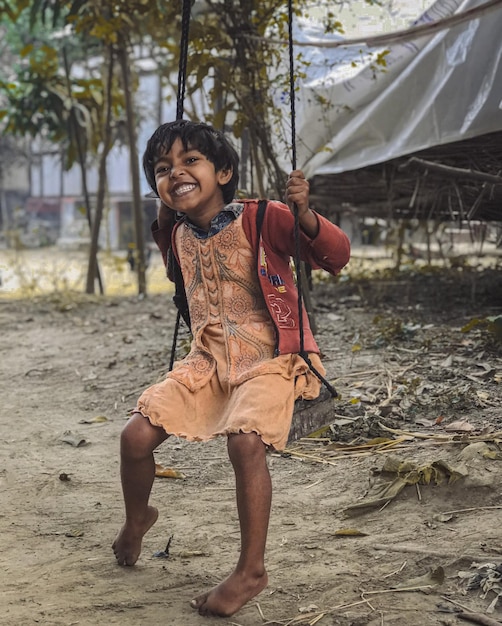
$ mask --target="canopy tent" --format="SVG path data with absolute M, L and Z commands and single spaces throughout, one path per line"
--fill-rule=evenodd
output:
M 327 214 L 347 209 L 374 215 L 451 219 L 502 219 L 502 186 L 455 173 L 454 169 L 475 170 L 500 176 L 502 152 L 502 3 L 485 13 L 482 7 L 488 3 L 477 0 L 437 0 L 414 24 L 424 25 L 477 9 L 477 16 L 453 27 L 378 47 L 342 46 L 340 38 L 324 35 L 312 24 L 300 24 L 294 35 L 308 64 L 305 78 L 299 85 L 297 112 L 297 144 L 298 164 L 311 180 L 311 192 L 317 208 Z M 427 162 L 447 164 L 452 170 L 446 173 L 427 168 Z M 405 167 L 411 154 L 423 159 L 418 168 Z M 325 47 L 328 41 L 337 41 L 336 47 Z
M 431 147 L 502 130 L 502 2 L 499 8 L 451 28 L 415 39 L 376 48 L 357 46 L 328 48 L 316 45 L 302 47 L 300 52 L 309 65 L 305 68 L 306 78 L 299 85 L 297 113 L 298 162 L 308 176 L 343 172 L 382 162 Z M 486 4 L 478 0 L 437 0 L 414 24 L 425 24 Z M 310 23 L 298 26 L 295 36 L 299 42 L 322 44 L 323 36 L 321 30 Z M 378 54 L 386 66 L 378 65 Z M 333 40 L 333 36 L 324 36 L 324 41 Z

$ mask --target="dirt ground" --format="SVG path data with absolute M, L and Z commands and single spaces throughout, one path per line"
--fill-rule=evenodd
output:
M 200 445 L 170 439 L 157 451 L 157 462 L 182 474 L 183 478 L 156 478 L 152 501 L 160 510 L 160 519 L 144 539 L 142 556 L 134 568 L 117 567 L 110 547 L 123 518 L 119 473 L 119 435 L 140 391 L 167 371 L 174 318 L 173 306 L 166 295 L 103 299 L 64 294 L 34 300 L 0 300 L 0 384 L 2 403 L 0 442 L 0 624 L 10 625 L 147 625 L 197 626 L 209 622 L 245 626 L 272 625 L 415 626 L 460 624 L 459 612 L 472 611 L 502 623 L 501 574 L 495 569 L 502 564 L 502 356 L 494 321 L 490 327 L 485 318 L 502 314 L 502 272 L 450 270 L 316 285 L 313 295 L 319 342 L 330 379 L 343 397 L 298 408 L 295 433 L 305 434 L 306 425 L 331 424 L 314 438 L 292 441 L 284 453 L 269 455 L 274 492 L 267 556 L 270 586 L 230 619 L 204 619 L 190 608 L 189 600 L 227 575 L 236 562 L 239 542 L 232 476 L 223 439 Z M 388 482 L 403 488 L 387 499 L 382 487 Z M 391 460 L 397 473 L 382 473 Z M 155 555 L 168 547 L 168 559 Z

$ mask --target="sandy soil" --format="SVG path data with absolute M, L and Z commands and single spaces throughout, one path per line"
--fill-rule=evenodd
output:
M 472 318 L 501 313 L 500 271 L 485 279 L 474 274 L 461 280 L 430 275 L 418 280 L 362 281 L 355 286 L 330 284 L 317 288 L 314 297 L 319 337 L 330 379 L 342 393 L 342 401 L 327 400 L 311 410 L 314 423 L 325 408 L 332 427 L 315 440 L 292 442 L 286 454 L 268 457 L 275 491 L 267 554 L 270 586 L 230 619 L 208 621 L 244 626 L 297 624 L 414 626 L 458 624 L 460 606 L 484 614 L 496 596 L 495 590 L 467 589 L 459 571 L 477 572 L 472 563 L 502 564 L 501 436 L 502 364 L 500 346 L 481 323 L 466 334 L 460 328 Z M 48 299 L 0 301 L 0 385 L 2 400 L 0 451 L 0 591 L 2 599 L 1 625 L 37 624 L 79 626 L 150 624 L 194 626 L 209 622 L 190 609 L 189 599 L 224 578 L 236 562 L 239 544 L 232 475 L 222 439 L 204 445 L 168 440 L 157 453 L 157 463 L 183 473 L 184 479 L 156 478 L 152 502 L 160 509 L 160 519 L 145 538 L 142 557 L 133 569 L 116 566 L 110 546 L 123 519 L 118 453 L 119 434 L 139 392 L 167 370 L 174 316 L 168 296 L 103 300 L 61 293 Z M 347 516 L 346 507 L 366 501 L 383 481 L 382 466 L 389 457 L 416 463 L 431 484 L 408 485 L 384 506 L 369 507 L 357 516 Z M 436 483 L 442 473 L 423 470 L 440 459 L 453 468 L 458 481 Z M 502 622 L 502 597 L 490 617 Z M 153 556 L 170 542 L 168 559 Z M 392 445 L 374 442 L 375 435 L 392 439 Z M 356 537 L 342 534 L 348 528 L 360 532 Z M 486 587 L 502 588 L 496 579 Z

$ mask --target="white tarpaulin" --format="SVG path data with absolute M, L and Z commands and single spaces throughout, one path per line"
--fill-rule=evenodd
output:
M 298 85 L 297 104 L 297 161 L 308 177 L 357 169 L 433 146 L 458 141 L 502 129 L 502 4 L 488 13 L 448 29 L 412 40 L 376 48 L 354 46 L 330 48 L 315 46 L 301 47 L 301 53 L 310 64 L 306 69 L 306 78 Z M 425 24 L 483 5 L 481 0 L 437 0 L 414 24 Z M 295 34 L 298 42 L 318 41 L 328 37 L 311 25 L 300 25 Z M 377 54 L 388 51 L 385 55 L 386 68 L 376 64 Z

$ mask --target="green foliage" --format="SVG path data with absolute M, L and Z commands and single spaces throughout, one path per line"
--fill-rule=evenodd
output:
M 405 322 L 397 316 L 391 316 L 379 314 L 374 318 L 373 323 L 376 328 L 377 332 L 373 342 L 375 348 L 379 348 L 396 343 L 412 341 L 416 341 L 417 332 L 421 329 L 420 325 L 409 322 Z
M 14 2 L 10 0 L 0 0 L 0 16 L 5 15 L 7 19 L 13 22 L 17 20 L 19 16 L 29 5 L 29 0 L 18 0 Z
M 460 330 L 464 333 L 467 333 L 475 329 L 476 329 L 486 334 L 490 337 L 497 343 L 502 343 L 502 314 L 497 316 L 489 316 L 482 318 L 473 318 Z
M 105 102 L 104 88 L 93 83 L 85 86 L 74 81 L 68 86 L 63 69 L 61 49 L 65 45 L 70 67 L 75 61 L 84 62 L 91 56 L 105 58 L 110 47 L 116 52 L 135 45 L 149 48 L 166 85 L 174 84 L 172 77 L 178 67 L 181 26 L 181 2 L 172 3 L 160 0 L 66 0 L 0 0 L 8 26 L 8 33 L 18 57 L 10 75 L 0 75 L 3 80 L 0 90 L 7 94 L 7 104 L 0 112 L 0 117 L 7 121 L 6 132 L 42 134 L 49 140 L 64 143 L 68 151 L 67 166 L 73 162 L 71 125 L 78 119 L 90 150 L 95 151 L 102 139 L 100 102 Z M 202 118 L 220 128 L 231 129 L 236 137 L 247 137 L 256 173 L 257 190 L 247 190 L 261 194 L 272 190 L 282 196 L 284 178 L 276 156 L 290 151 L 290 122 L 274 104 L 278 98 L 289 100 L 289 74 L 284 62 L 287 52 L 285 46 L 269 45 L 270 38 L 287 41 L 289 24 L 287 3 L 281 0 L 210 1 L 193 6 L 190 24 L 186 117 Z M 324 18 L 325 32 L 343 32 L 343 26 L 338 17 L 335 3 L 327 8 Z M 304 76 L 306 63 L 301 53 L 295 56 L 295 80 Z M 294 5 L 295 16 L 305 15 L 310 3 L 306 0 L 297 0 Z M 373 71 L 385 69 L 387 50 L 377 55 L 373 65 Z M 194 103 L 201 91 L 210 105 L 199 111 Z M 120 97 L 117 92 L 114 97 L 114 115 L 120 115 Z M 365 0 L 370 5 L 383 4 L 374 0 Z M 325 101 L 322 106 L 331 107 L 332 103 Z
M 77 157 L 77 150 L 75 133 L 81 133 L 89 150 L 96 152 L 101 141 L 103 93 L 103 84 L 98 79 L 74 79 L 70 85 L 58 71 L 57 54 L 53 48 L 39 51 L 44 53 L 42 57 L 33 54 L 30 58 L 28 66 L 20 71 L 16 79 L 8 82 L 0 80 L 0 92 L 4 93 L 7 105 L 0 112 L 4 125 L 4 132 L 15 135 L 36 137 L 41 136 L 52 142 L 61 144 L 66 150 L 65 167 L 70 168 Z M 121 102 L 115 101 L 115 111 L 121 111 Z
M 384 68 L 387 67 L 387 62 L 386 57 L 390 52 L 389 48 L 377 54 L 375 58 L 374 63 L 379 66 Z
M 64 26 L 70 18 L 70 11 L 82 6 L 84 2 L 62 3 L 35 0 L 22 6 L 15 15 L 9 14 L 16 24 L 5 24 L 6 35 L 13 50 L 18 52 L 11 66 L 0 71 L 0 98 L 3 105 L 0 112 L 4 133 L 13 135 L 39 137 L 63 147 L 64 166 L 69 169 L 78 157 L 80 149 L 95 154 L 103 140 L 103 106 L 105 99 L 105 88 L 104 81 L 91 75 L 85 78 L 70 77 L 71 61 L 82 61 L 96 51 L 97 40 L 90 35 L 83 38 L 60 30 L 54 38 L 54 25 L 60 20 Z M 112 95 L 112 107 L 117 117 L 123 113 L 122 95 L 116 88 Z

